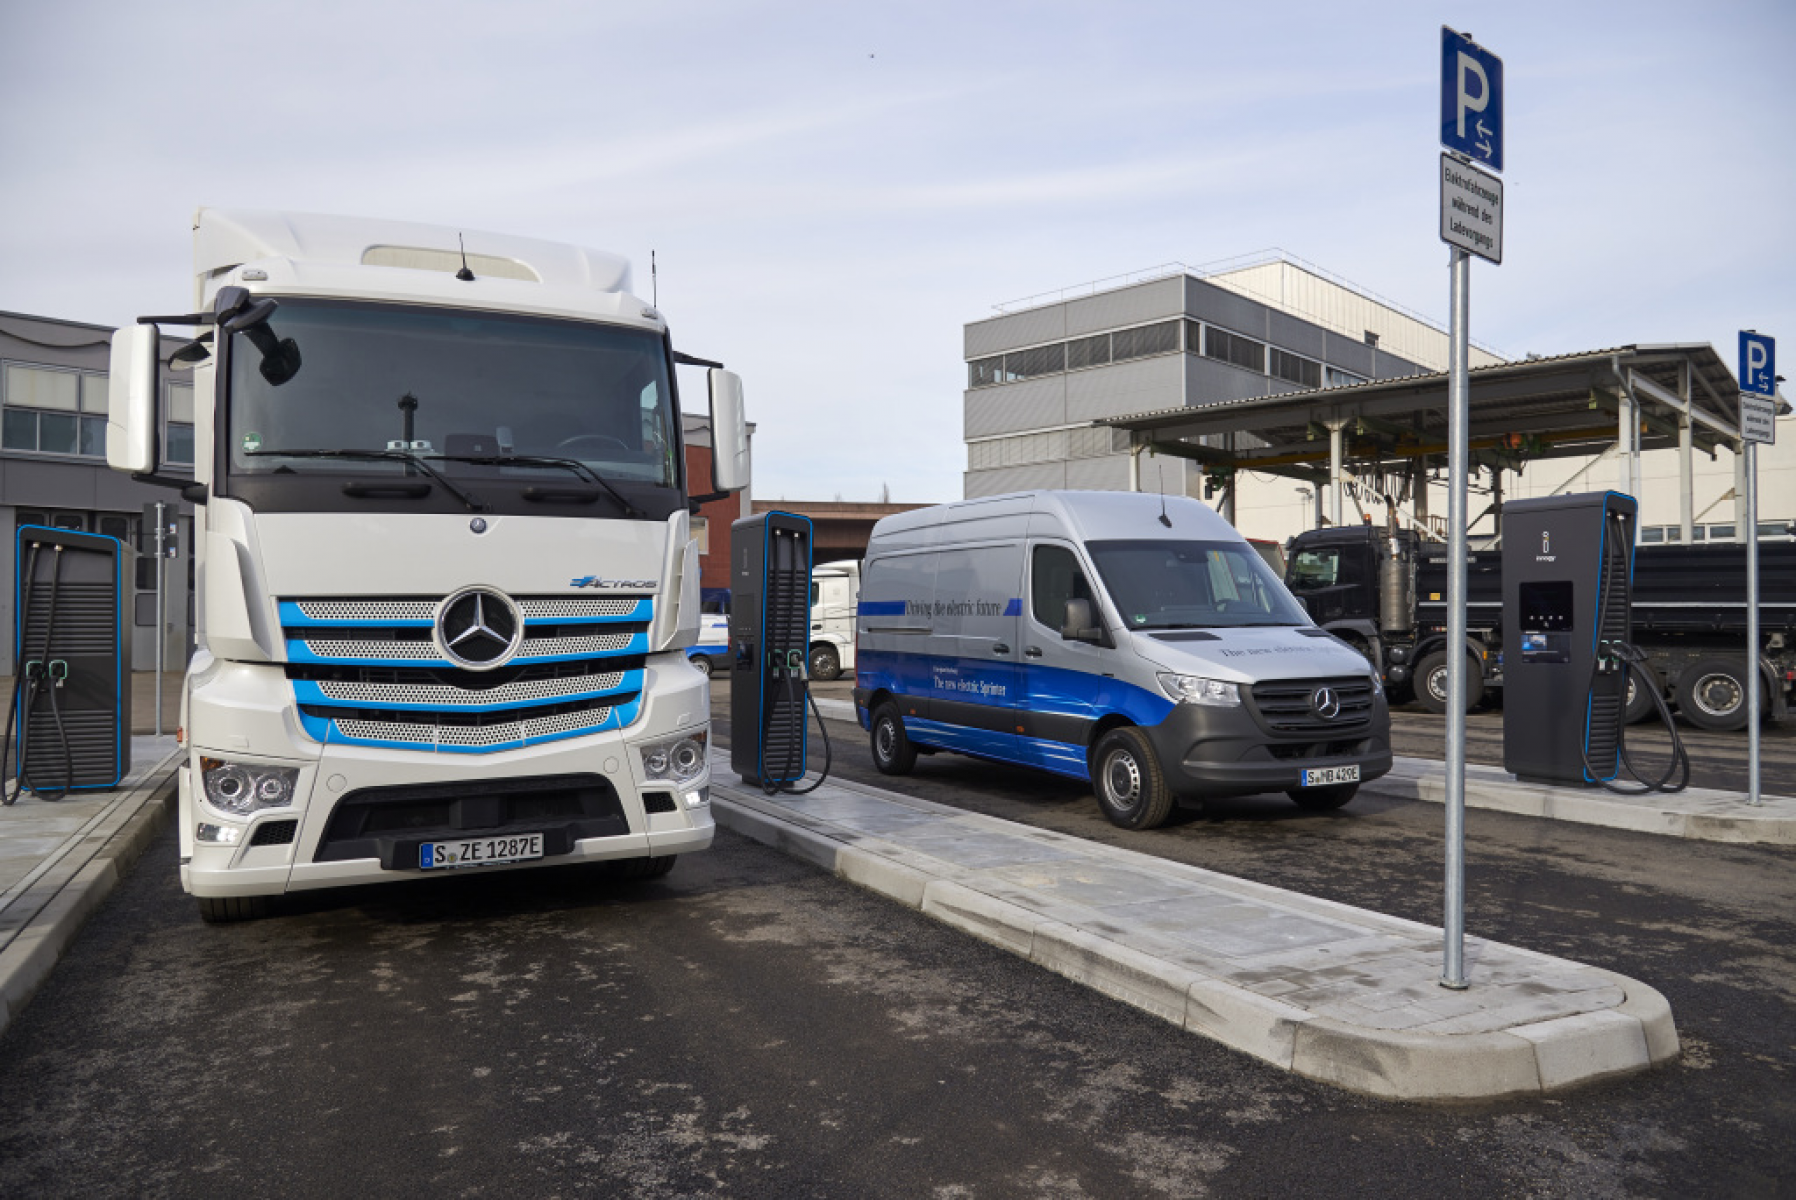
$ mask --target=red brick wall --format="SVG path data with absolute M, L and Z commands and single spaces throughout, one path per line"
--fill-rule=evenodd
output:
M 701 556 L 701 588 L 728 588 L 730 584 L 729 570 L 730 530 L 740 511 L 740 497 L 734 493 L 724 498 L 702 505 L 698 515 L 707 519 L 709 551 Z M 685 449 L 688 485 L 692 494 L 705 494 L 712 490 L 712 450 L 708 447 L 688 445 Z

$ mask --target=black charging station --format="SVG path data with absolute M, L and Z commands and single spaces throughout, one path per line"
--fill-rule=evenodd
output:
M 811 520 L 800 515 L 771 511 L 732 523 L 731 534 L 731 766 L 746 784 L 769 790 L 789 790 L 806 772 L 806 705 L 810 691 L 805 665 L 808 659 L 813 531 Z
M 130 677 L 132 621 L 126 609 L 127 581 L 134 578 L 133 551 L 115 538 L 69 530 L 27 525 L 17 529 L 14 651 L 16 674 L 5 742 L 6 755 L 14 760 L 20 789 L 51 799 L 74 790 L 108 789 L 118 785 L 130 771 L 131 690 Z M 0 778 L 9 774 L 0 759 Z
M 1632 566 L 1636 535 L 1637 502 L 1631 497 L 1614 492 L 1543 497 L 1506 502 L 1503 511 L 1504 767 L 1523 781 L 1583 785 L 1614 781 L 1621 772 L 1628 666 L 1622 650 L 1629 645 Z

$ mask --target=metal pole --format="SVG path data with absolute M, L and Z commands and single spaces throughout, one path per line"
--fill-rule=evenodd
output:
M 1448 498 L 1449 566 L 1447 585 L 1447 645 L 1448 685 L 1446 738 L 1444 961 L 1440 984 L 1454 990 L 1468 987 L 1464 964 L 1464 790 L 1466 723 L 1466 623 L 1467 552 L 1466 535 L 1469 401 L 1468 361 L 1470 257 L 1457 246 L 1451 250 L 1451 319 L 1449 357 L 1449 494 Z
M 1757 518 L 1756 485 L 1756 443 L 1748 442 L 1745 446 L 1746 499 L 1745 506 L 1746 533 L 1749 538 L 1747 553 L 1747 651 L 1745 685 L 1747 689 L 1749 749 L 1749 806 L 1762 806 L 1760 762 L 1760 730 L 1759 613 L 1759 556 L 1756 532 Z
M 1329 516 L 1332 526 L 1339 527 L 1342 521 L 1342 479 L 1344 464 L 1344 422 L 1334 421 L 1328 424 L 1330 435 L 1330 475 Z
M 1141 491 L 1141 468 L 1140 457 L 1144 447 L 1140 443 L 1135 443 L 1130 446 L 1129 457 L 1129 490 L 1137 493 Z
M 1693 475 L 1693 423 L 1687 410 L 1679 418 L 1680 538 L 1680 544 L 1689 545 L 1693 540 L 1694 514 Z
M 155 734 L 159 737 L 163 735 L 163 717 L 162 678 L 164 667 L 164 604 L 165 538 L 166 519 L 164 502 L 155 503 L 156 522 L 154 544 L 156 559 L 155 581 L 156 591 L 155 613 L 156 617 L 156 632 L 154 661 L 155 721 Z

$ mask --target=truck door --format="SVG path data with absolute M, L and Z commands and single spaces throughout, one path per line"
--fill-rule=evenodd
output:
M 1287 588 L 1304 602 L 1312 618 L 1320 625 L 1347 619 L 1370 619 L 1374 616 L 1370 584 L 1372 579 L 1369 543 L 1336 543 L 1298 547 L 1290 561 L 1287 577 Z
M 1019 748 L 1025 762 L 1062 774 L 1087 779 L 1086 743 L 1091 726 L 1107 706 L 1111 668 L 1106 659 L 1116 651 L 1088 643 L 1063 639 L 1060 632 L 1068 599 L 1086 599 L 1096 620 L 1101 623 L 1102 606 L 1092 586 L 1091 576 L 1070 542 L 1040 538 L 1031 544 L 1021 624 L 1021 692 L 1018 706 Z
M 941 550 L 937 559 L 931 614 L 935 652 L 929 662 L 927 719 L 916 733 L 918 741 L 976 755 L 1017 762 L 1018 748 L 1014 715 L 1017 698 L 1019 648 L 1017 602 L 1023 555 L 1021 542 Z

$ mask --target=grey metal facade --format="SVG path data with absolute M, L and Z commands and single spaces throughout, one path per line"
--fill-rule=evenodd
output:
M 178 521 L 177 556 L 166 564 L 165 663 L 171 670 L 183 669 L 193 639 L 193 607 L 191 578 L 192 510 L 173 489 L 142 484 L 106 467 L 103 440 L 93 441 L 109 365 L 110 327 L 0 311 L 0 493 L 0 576 L 8 582 L 0 597 L 0 671 L 10 675 L 14 669 L 14 632 L 17 569 L 15 532 L 20 524 L 43 524 L 109 534 L 136 546 L 146 503 L 164 502 Z M 149 583 L 153 559 L 142 558 L 127 607 L 135 617 L 134 669 L 149 670 L 154 664 L 155 594 Z M 30 386 L 44 380 L 67 382 L 72 375 L 76 408 L 45 398 L 49 390 Z M 30 449 L 40 420 L 47 433 L 54 421 L 59 437 L 51 449 Z M 72 424 L 82 429 L 73 445 L 60 441 L 60 433 Z M 190 476 L 191 467 L 165 465 L 164 474 Z M 165 388 L 187 382 L 164 370 Z M 180 339 L 166 339 L 164 358 L 181 344 Z
M 1094 440 L 1088 433 L 1093 420 L 1172 407 L 1192 407 L 1290 391 L 1304 385 L 1272 374 L 1274 350 L 1302 359 L 1326 384 L 1340 371 L 1357 380 L 1392 378 L 1422 371 L 1418 364 L 1192 275 L 1162 277 L 966 324 L 963 347 L 971 385 L 963 392 L 964 437 L 969 446 L 963 493 L 969 498 L 1032 488 L 1125 488 L 1129 478 L 1127 445 Z M 1151 331 L 1166 322 L 1178 323 L 1174 346 L 1100 365 L 1076 366 L 1017 379 L 993 364 L 1012 352 L 1043 350 L 1108 333 L 1118 355 L 1132 331 Z M 1201 473 L 1185 460 L 1161 457 L 1142 462 L 1142 488 L 1194 495 L 1201 494 Z M 1261 346 L 1259 370 L 1204 354 L 1211 328 Z

